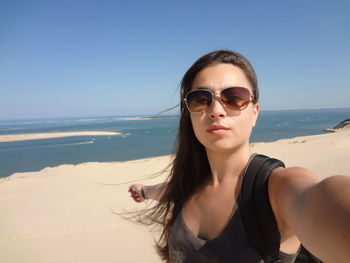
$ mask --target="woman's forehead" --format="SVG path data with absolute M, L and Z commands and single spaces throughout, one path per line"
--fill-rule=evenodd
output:
M 201 88 L 213 90 L 221 89 L 234 86 L 245 87 L 251 90 L 251 86 L 245 74 L 242 69 L 238 67 L 231 64 L 217 64 L 219 65 L 210 66 L 205 68 L 199 72 L 198 72 L 193 81 L 191 89 L 192 90 Z

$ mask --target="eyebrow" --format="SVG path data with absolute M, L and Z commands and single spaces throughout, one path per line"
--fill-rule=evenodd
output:
M 213 89 L 211 89 L 203 87 L 200 87 L 195 89 L 196 90 L 208 90 L 213 91 Z
M 249 90 L 251 93 L 252 91 L 250 89 L 244 86 L 226 86 L 220 89 L 216 89 L 208 87 L 202 86 L 200 86 L 196 88 L 191 89 L 194 90 L 208 90 L 213 92 L 217 90 L 221 91 L 225 89 L 234 87 L 245 88 Z
M 215 89 L 207 87 L 201 86 L 200 86 L 196 88 L 191 89 L 194 90 L 206 90 L 215 91 Z

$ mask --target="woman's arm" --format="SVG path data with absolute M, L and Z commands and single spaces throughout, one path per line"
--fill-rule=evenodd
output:
M 346 176 L 333 176 L 320 181 L 309 171 L 305 169 L 294 167 L 295 168 L 276 169 L 269 184 L 269 195 L 276 210 L 278 215 L 284 224 L 293 230 L 303 245 L 315 255 L 325 262 L 349 263 L 350 257 L 350 177 Z
M 142 184 L 134 184 L 130 186 L 128 191 L 131 195 L 132 198 L 137 202 L 141 202 L 147 199 L 152 199 L 158 201 L 159 201 L 164 193 L 167 186 L 167 183 L 159 183 L 161 184 L 147 186 Z

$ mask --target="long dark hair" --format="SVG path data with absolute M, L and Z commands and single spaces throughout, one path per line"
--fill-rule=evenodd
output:
M 239 53 L 229 50 L 218 50 L 209 53 L 199 58 L 188 70 L 183 77 L 180 84 L 180 118 L 178 134 L 174 150 L 174 158 L 170 166 L 170 172 L 167 181 L 167 189 L 159 202 L 142 216 L 141 221 L 146 224 L 160 224 L 163 230 L 159 239 L 156 243 L 156 248 L 158 253 L 164 261 L 169 261 L 169 252 L 168 241 L 170 228 L 179 214 L 184 204 L 210 177 L 210 168 L 205 149 L 195 136 L 192 126 L 189 112 L 184 103 L 184 97 L 191 89 L 194 78 L 200 71 L 207 67 L 224 63 L 235 65 L 242 69 L 246 76 L 252 88 L 253 94 L 253 103 L 257 103 L 259 95 L 255 71 L 249 61 Z

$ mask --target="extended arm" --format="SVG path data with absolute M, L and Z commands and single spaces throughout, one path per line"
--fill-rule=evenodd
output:
M 320 181 L 310 172 L 302 168 L 289 168 L 285 169 L 279 169 L 278 174 L 271 183 L 269 193 L 274 192 L 272 196 L 273 202 L 282 222 L 293 230 L 303 245 L 315 255 L 325 262 L 330 263 L 334 262 L 341 263 L 349 262 L 350 256 L 350 177 L 346 176 L 333 176 Z
M 158 201 L 160 200 L 166 189 L 167 185 L 167 183 L 161 183 L 159 184 L 147 186 L 142 184 L 134 184 L 130 186 L 128 191 L 130 192 L 132 198 L 137 202 L 141 202 L 145 200 L 146 199 L 152 199 Z M 142 190 L 144 194 L 146 198 L 145 199 L 142 195 Z

